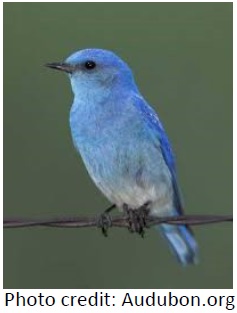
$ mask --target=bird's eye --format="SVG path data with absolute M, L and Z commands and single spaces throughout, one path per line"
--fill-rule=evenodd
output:
M 95 68 L 96 67 L 96 63 L 93 61 L 92 61 L 88 60 L 90 61 L 86 61 L 84 65 L 86 69 L 91 70 Z

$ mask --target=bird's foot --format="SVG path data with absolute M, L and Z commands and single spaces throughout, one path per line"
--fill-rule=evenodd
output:
M 128 220 L 129 226 L 128 228 L 130 232 L 134 232 L 138 233 L 141 237 L 144 237 L 145 231 L 144 229 L 148 227 L 146 221 L 149 211 L 148 207 L 148 203 L 145 204 L 137 209 L 133 209 L 129 208 L 125 203 L 124 208 L 124 210 Z
M 106 238 L 108 235 L 108 229 L 112 226 L 112 222 L 111 217 L 109 213 L 115 208 L 115 205 L 112 205 L 107 209 L 98 217 L 97 222 L 97 227 L 102 229 L 102 233 Z
M 108 230 L 112 225 L 112 223 L 110 215 L 107 213 L 106 212 L 102 213 L 99 217 L 98 215 L 97 222 L 97 227 L 101 229 L 103 235 L 106 237 L 108 236 Z

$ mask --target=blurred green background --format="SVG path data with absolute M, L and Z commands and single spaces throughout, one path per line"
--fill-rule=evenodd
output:
M 72 99 L 68 78 L 62 73 L 52 71 L 42 66 L 47 62 L 60 61 L 76 50 L 91 47 L 111 49 L 127 61 L 133 70 L 138 84 L 144 96 L 158 111 L 170 138 L 177 156 L 179 178 L 188 214 L 232 214 L 232 3 L 4 3 L 4 216 L 41 217 L 76 215 L 96 215 L 110 204 L 93 184 L 72 144 L 68 123 L 68 115 Z M 49 229 L 45 228 L 9 229 L 4 230 L 4 288 L 232 288 L 232 223 L 196 227 L 195 231 L 200 247 L 200 265 L 183 269 L 175 261 L 163 240 L 152 230 L 148 231 L 144 240 L 123 230 L 112 229 L 108 238 L 104 238 L 97 229 Z

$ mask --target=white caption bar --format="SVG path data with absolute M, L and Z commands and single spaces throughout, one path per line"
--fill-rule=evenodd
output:
M 42 310 L 45 312 L 93 312 L 149 312 L 157 310 L 164 312 L 180 312 L 185 310 L 190 312 L 190 308 L 194 312 L 206 312 L 213 311 L 217 312 L 232 311 L 236 309 L 236 293 L 232 290 L 150 290 L 152 289 L 138 290 L 134 289 L 130 290 L 115 290 L 111 289 L 105 290 L 76 290 L 72 289 L 66 290 L 51 290 L 47 289 L 41 290 L 23 290 L 3 290 L 2 301 L 3 312 L 42 312 Z

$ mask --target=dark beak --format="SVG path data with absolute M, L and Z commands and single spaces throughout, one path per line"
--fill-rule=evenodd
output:
M 66 72 L 66 73 L 70 73 L 70 74 L 72 73 L 74 69 L 73 66 L 69 65 L 70 64 L 56 62 L 54 63 L 49 63 L 45 64 L 45 66 L 50 68 Z

